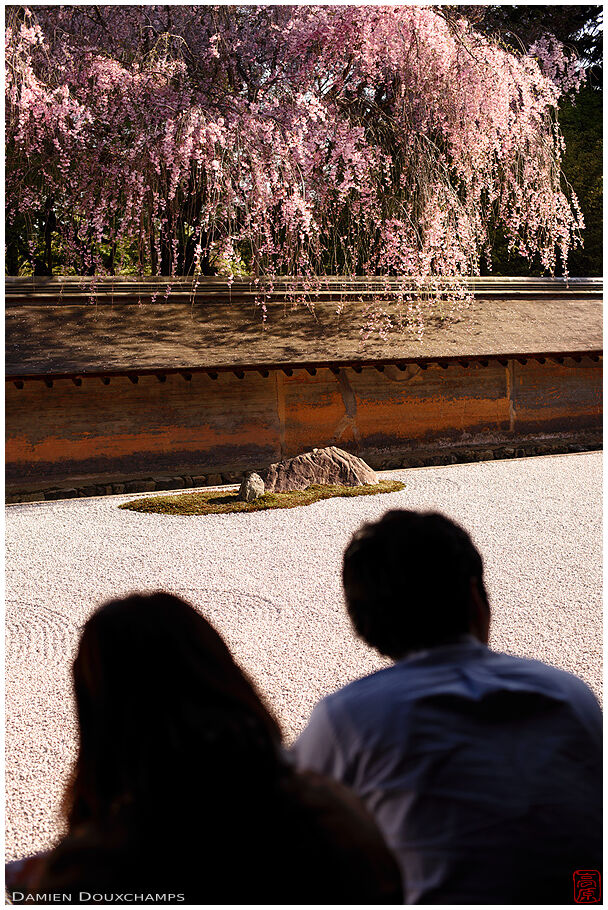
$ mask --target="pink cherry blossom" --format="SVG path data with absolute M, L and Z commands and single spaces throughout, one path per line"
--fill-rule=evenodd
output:
M 227 272 L 239 261 L 261 288 L 285 273 L 312 279 L 325 274 L 387 274 L 403 277 L 402 313 L 418 325 L 420 315 L 407 297 L 407 281 L 430 282 L 430 277 L 478 274 L 482 257 L 491 262 L 491 233 L 500 226 L 512 248 L 528 258 L 538 256 L 548 273 L 563 265 L 584 224 L 575 197 L 565 189 L 561 174 L 563 144 L 555 112 L 562 93 L 577 90 L 583 76 L 575 61 L 553 38 L 540 39 L 528 54 L 514 55 L 462 22 L 450 22 L 439 8 L 420 6 L 51 6 L 9 10 L 6 37 L 7 218 L 39 231 L 47 200 L 52 200 L 64 261 L 69 267 L 102 269 L 102 245 L 137 253 L 141 272 L 175 274 L 187 269 L 195 273 L 221 259 Z M 378 330 L 387 331 L 390 319 L 377 316 Z

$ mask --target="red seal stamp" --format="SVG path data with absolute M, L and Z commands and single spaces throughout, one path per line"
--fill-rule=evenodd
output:
M 574 902 L 587 904 L 594 903 L 600 903 L 601 899 L 601 879 L 599 871 L 595 870 L 578 870 L 573 873 L 574 887 Z

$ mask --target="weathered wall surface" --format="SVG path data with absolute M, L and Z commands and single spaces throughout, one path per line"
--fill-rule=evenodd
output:
M 554 359 L 489 359 L 483 362 L 411 363 L 402 366 L 321 368 L 312 373 L 306 369 L 270 370 L 267 377 L 254 370 L 217 373 L 217 379 L 205 372 L 167 374 L 161 382 L 156 375 L 140 375 L 135 383 L 126 376 L 112 376 L 106 385 L 99 376 L 53 379 L 51 386 L 41 379 L 6 382 L 6 493 L 158 476 L 238 474 L 317 446 L 335 444 L 357 453 L 378 468 L 424 454 L 495 445 L 517 445 L 528 440 L 571 441 L 601 432 L 602 363 L 599 355 Z

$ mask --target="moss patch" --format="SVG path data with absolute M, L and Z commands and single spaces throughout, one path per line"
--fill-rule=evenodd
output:
M 147 497 L 124 503 L 119 508 L 135 511 L 161 514 L 190 516 L 236 512 L 250 512 L 281 508 L 290 508 L 309 505 L 319 500 L 337 497 L 352 497 L 394 492 L 404 489 L 406 484 L 396 481 L 381 481 L 376 485 L 365 485 L 356 487 L 337 485 L 312 485 L 303 491 L 279 493 L 268 493 L 249 503 L 238 500 L 237 492 L 221 493 L 216 490 L 188 493 L 176 495 Z

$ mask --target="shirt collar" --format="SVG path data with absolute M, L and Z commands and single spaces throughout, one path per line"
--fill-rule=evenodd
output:
M 403 665 L 420 660 L 424 659 L 430 656 L 438 658 L 442 658 L 466 650 L 471 650 L 480 649 L 487 650 L 487 646 L 473 635 L 469 633 L 457 637 L 450 641 L 444 644 L 424 649 L 408 652 L 406 656 L 396 663 Z

